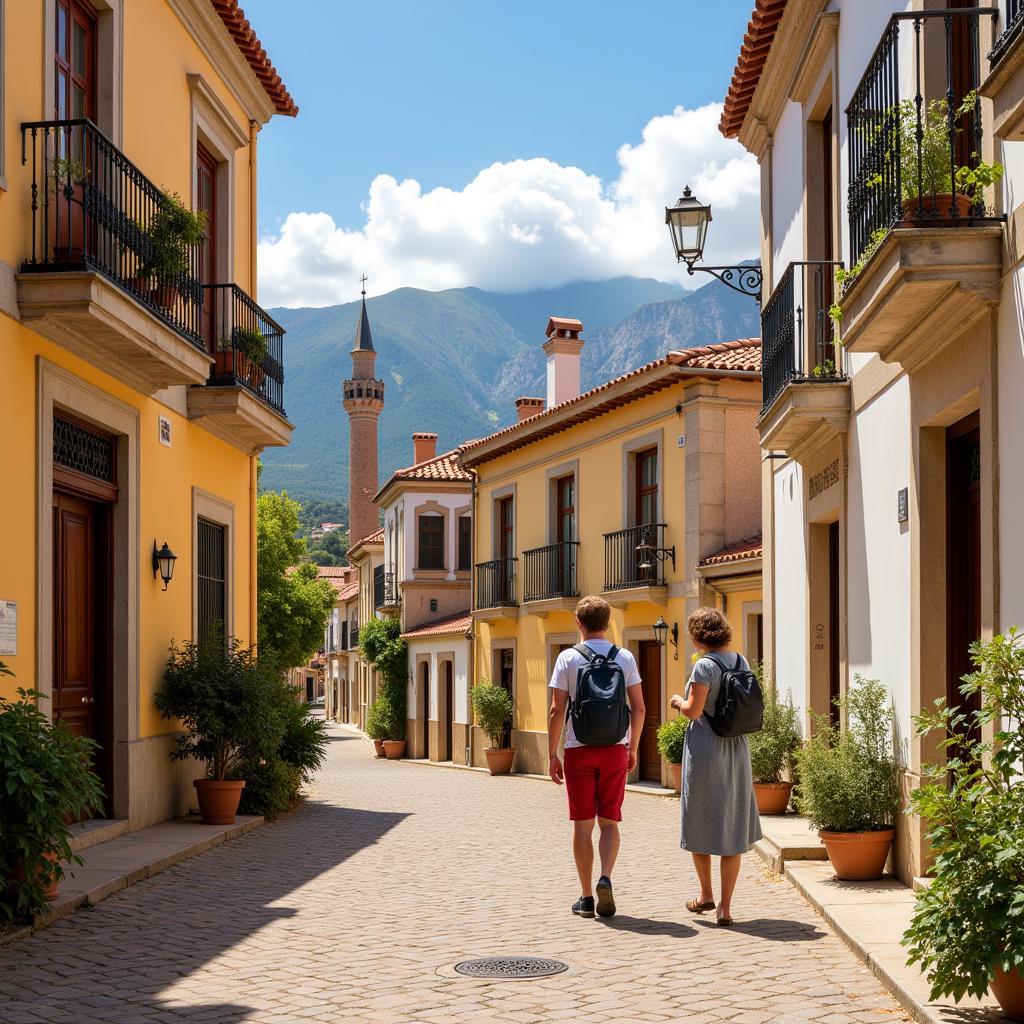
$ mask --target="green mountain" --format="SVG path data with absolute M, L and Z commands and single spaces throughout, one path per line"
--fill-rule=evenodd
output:
M 438 432 L 441 451 L 511 423 L 517 395 L 544 395 L 543 331 L 549 315 L 576 316 L 584 322 L 583 387 L 591 387 L 669 351 L 758 333 L 757 306 L 752 300 L 714 283 L 691 293 L 654 280 L 622 278 L 606 282 L 577 284 L 509 296 L 470 288 L 433 292 L 404 288 L 366 301 L 377 355 L 377 373 L 385 382 L 385 408 L 380 421 L 380 481 L 411 461 L 411 433 L 426 430 Z M 323 308 L 274 309 L 269 312 L 285 327 L 286 409 L 296 428 L 290 447 L 266 451 L 261 485 L 270 489 L 285 489 L 302 500 L 344 498 L 347 494 L 348 426 L 342 405 L 341 382 L 350 374 L 350 354 L 359 308 L 358 302 Z

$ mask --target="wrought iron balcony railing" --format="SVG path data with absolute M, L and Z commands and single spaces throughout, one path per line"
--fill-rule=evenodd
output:
M 237 285 L 233 284 L 203 285 L 204 301 L 207 305 L 206 316 L 212 319 L 211 330 L 216 342 L 215 362 L 210 381 L 211 385 L 241 386 L 283 416 L 285 412 L 283 402 L 284 375 L 283 370 L 283 339 L 285 331 Z
M 476 607 L 481 609 L 517 605 L 516 573 L 516 557 L 507 557 L 476 564 L 477 578 Z
M 846 111 L 848 128 L 850 253 L 851 266 L 856 266 L 886 231 L 902 222 L 909 225 L 964 225 L 988 218 L 982 186 L 972 174 L 979 166 L 983 135 L 982 106 L 978 92 L 981 83 L 980 22 L 983 17 L 997 17 L 996 8 L 949 8 L 893 14 Z
M 173 223 L 176 213 L 175 200 L 155 185 L 88 119 L 73 119 L 22 123 L 22 164 L 31 164 L 31 256 L 22 263 L 23 272 L 53 272 L 59 270 L 91 270 L 101 274 L 128 293 L 190 343 L 205 351 L 201 320 L 202 289 L 199 283 L 199 245 L 188 245 L 178 240 Z
M 524 601 L 546 600 L 565 597 L 578 597 L 577 567 L 579 542 L 560 542 L 524 552 Z
M 666 524 L 649 524 L 629 528 L 604 535 L 605 551 L 605 575 L 604 590 L 611 591 L 646 586 L 664 586 L 666 582 L 664 561 L 652 552 L 664 550 Z
M 763 398 L 762 411 L 767 409 L 792 381 L 845 380 L 842 346 L 836 342 L 836 327 L 829 313 L 835 290 L 834 271 L 843 264 L 833 261 L 791 262 L 762 311 L 763 368 L 762 379 Z M 812 332 L 813 347 L 808 345 L 808 332 Z
M 992 65 L 997 64 L 1006 54 L 1015 41 L 1020 37 L 1024 28 L 1024 0 L 1006 0 L 1006 11 L 1004 25 L 988 55 L 988 59 Z
M 396 608 L 400 606 L 401 600 L 400 590 L 397 573 L 393 571 L 384 573 L 384 584 L 383 607 L 389 607 Z

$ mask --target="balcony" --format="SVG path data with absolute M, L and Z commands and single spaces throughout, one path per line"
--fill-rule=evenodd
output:
M 505 557 L 482 563 L 476 565 L 476 595 L 474 616 L 479 619 L 515 618 L 519 613 L 516 582 L 517 562 L 516 557 Z
M 670 551 L 674 567 L 676 551 L 665 547 L 666 524 L 647 524 L 605 534 L 604 581 L 603 595 L 610 605 L 621 607 L 640 601 L 645 601 L 658 605 L 664 605 L 669 595 L 665 571 L 667 555 Z
M 1024 35 L 1024 0 L 1006 0 L 1005 24 L 996 39 L 988 55 L 989 64 L 994 68 L 1013 62 L 1015 71 L 1021 61 L 1017 59 L 1019 48 L 1015 45 Z
M 579 591 L 577 574 L 579 542 L 561 542 L 524 552 L 524 591 L 523 610 L 545 618 L 551 611 L 574 611 L 579 597 Z
M 395 615 L 401 607 L 401 597 L 397 574 L 392 570 L 383 573 L 382 586 L 380 592 L 380 600 L 375 607 L 386 614 Z M 375 597 L 377 592 L 375 586 Z
M 283 401 L 283 348 L 284 330 L 235 283 L 202 286 L 204 315 L 209 335 L 217 340 L 214 365 L 206 386 L 188 389 L 189 418 L 199 420 L 209 430 L 248 453 L 255 453 L 266 447 L 287 445 L 293 429 L 285 417 Z
M 834 272 L 841 264 L 832 261 L 791 263 L 764 307 L 762 317 L 763 371 L 763 402 L 759 426 L 761 446 L 766 450 L 785 452 L 798 460 L 848 428 L 850 409 L 850 391 L 844 367 L 843 348 L 836 343 L 834 323 L 829 315 L 834 286 Z
M 993 176 L 991 167 L 982 163 L 983 109 L 979 95 L 981 18 L 997 16 L 996 9 L 960 8 L 894 14 L 847 109 L 850 186 L 848 200 L 851 276 L 841 297 L 843 343 L 852 352 L 877 353 L 884 362 L 898 362 L 911 373 L 984 316 L 997 300 L 1002 263 L 1002 221 L 985 202 Z
M 174 209 L 168 198 L 88 120 L 28 122 L 22 125 L 22 163 L 31 165 L 31 256 L 23 262 L 17 280 L 20 317 L 34 330 L 147 395 L 167 386 L 206 383 L 212 361 L 202 336 L 202 290 L 198 282 L 199 247 L 181 244 L 167 260 L 167 225 Z M 159 278 L 154 268 L 162 256 Z

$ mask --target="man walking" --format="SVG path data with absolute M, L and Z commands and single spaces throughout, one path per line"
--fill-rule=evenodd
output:
M 595 917 L 595 902 L 592 878 L 594 859 L 592 836 L 596 819 L 600 831 L 599 848 L 601 874 L 596 887 L 596 915 L 611 918 L 616 910 L 611 879 L 620 844 L 619 826 L 627 776 L 635 767 L 645 713 L 640 675 L 633 655 L 604 639 L 610 621 L 610 607 L 601 597 L 587 596 L 578 603 L 575 616 L 582 643 L 558 654 L 549 686 L 552 692 L 548 726 L 550 778 L 557 784 L 565 782 L 573 830 L 573 853 L 583 892 L 571 912 L 587 919 Z M 565 723 L 564 767 L 557 753 Z

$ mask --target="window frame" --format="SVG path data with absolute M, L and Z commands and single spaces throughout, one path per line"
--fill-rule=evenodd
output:
M 203 520 L 225 529 L 224 551 L 225 563 L 224 631 L 226 637 L 234 637 L 236 628 L 234 616 L 235 590 L 235 509 L 234 505 L 215 495 L 197 488 L 192 488 L 192 563 L 190 568 L 192 616 L 192 636 L 194 643 L 200 640 L 199 605 L 199 522 Z M 249 638 L 250 642 L 256 641 L 254 635 Z
M 417 510 L 417 570 L 442 571 L 446 568 L 446 547 L 445 543 L 446 523 L 444 515 L 432 509 Z M 424 528 L 429 523 L 429 530 Z
M 472 516 L 470 512 L 457 516 L 456 535 L 457 554 L 456 571 L 461 572 L 471 572 L 473 561 L 473 537 Z

